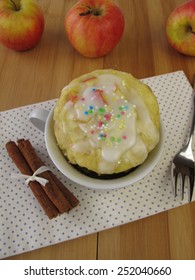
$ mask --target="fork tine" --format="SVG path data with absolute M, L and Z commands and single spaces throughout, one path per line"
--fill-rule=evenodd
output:
M 191 173 L 191 177 L 190 175 L 189 180 L 188 195 L 188 201 L 191 202 L 193 194 L 194 186 L 194 177 Z
M 180 173 L 176 171 L 176 169 L 172 164 L 171 169 L 171 175 L 172 188 L 174 197 L 176 197 L 178 192 L 178 188 L 180 189 L 180 193 L 181 199 L 182 201 L 184 199 L 184 195 L 185 183 L 187 179 L 189 181 L 185 184 L 188 186 L 188 201 L 191 202 L 192 200 L 193 193 L 194 187 L 194 180 L 195 178 L 193 174 L 191 174 L 188 176 Z M 180 184 L 180 186 L 177 185 Z
M 177 180 L 177 178 L 175 172 L 174 164 L 172 162 L 171 169 L 171 179 L 173 194 L 175 198 L 177 194 L 176 190 Z
M 174 187 L 175 191 L 174 192 L 176 198 L 178 191 L 177 193 L 178 189 L 178 183 L 179 179 L 178 181 L 179 174 L 175 172 L 177 171 L 175 170 L 174 169 L 175 173 L 174 171 L 175 181 L 175 186 Z
M 184 193 L 185 181 L 186 177 L 183 173 L 181 176 L 182 177 L 181 180 L 182 178 L 181 191 L 180 189 L 181 195 L 181 200 L 185 199 L 184 198 Z

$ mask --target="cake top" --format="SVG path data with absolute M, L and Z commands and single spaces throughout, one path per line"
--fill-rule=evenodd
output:
M 139 141 L 138 134 L 143 133 L 147 127 L 150 135 L 156 140 L 155 145 L 159 139 L 159 119 L 154 120 L 150 113 L 153 109 L 158 116 L 158 105 L 154 96 L 148 87 L 137 84 L 136 79 L 130 75 L 126 74 L 117 75 L 118 71 L 99 70 L 81 77 L 72 82 L 62 90 L 62 97 L 59 99 L 63 100 L 61 109 L 63 113 L 64 120 L 68 121 L 72 121 L 72 125 L 75 121 L 78 135 L 73 137 L 69 144 L 69 149 L 74 153 L 87 154 L 92 153 L 94 149 L 99 151 L 100 155 L 98 166 L 98 171 L 102 173 L 110 173 L 116 165 L 120 165 L 121 159 L 127 151 L 134 147 L 138 150 L 143 151 L 143 141 Z M 148 102 L 142 97 L 144 91 L 148 93 Z M 64 135 L 67 134 L 67 126 L 64 124 Z M 135 85 L 129 86 L 129 77 Z M 149 108 L 149 103 L 155 104 L 154 108 Z M 144 147 L 144 150 L 150 150 L 152 147 Z M 93 156 L 98 156 L 95 152 Z M 157 127 L 155 123 L 158 123 Z

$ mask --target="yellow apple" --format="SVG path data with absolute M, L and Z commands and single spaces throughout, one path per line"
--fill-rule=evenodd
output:
M 195 0 L 191 0 L 184 3 L 174 9 L 169 16 L 166 25 L 166 33 L 168 41 L 173 48 L 179 52 L 183 54 L 194 56 L 195 56 Z
M 37 44 L 41 37 L 44 29 L 44 16 L 42 11 L 35 0 L 0 0 L 0 42 L 6 47 L 18 51 L 24 51 L 33 48 Z

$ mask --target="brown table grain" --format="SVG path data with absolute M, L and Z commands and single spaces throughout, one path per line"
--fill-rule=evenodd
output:
M 179 54 L 168 45 L 165 34 L 165 26 L 166 20 L 173 8 L 185 1 L 181 0 L 116 0 L 124 14 L 126 23 L 124 35 L 116 48 L 108 55 L 102 58 L 93 59 L 85 58 L 72 49 L 64 32 L 64 17 L 67 9 L 74 4 L 77 0 L 43 0 L 38 2 L 44 10 L 45 18 L 45 28 L 43 36 L 39 44 L 32 50 L 25 52 L 15 52 L 0 46 L 0 111 L 59 97 L 61 89 L 70 81 L 77 76 L 96 69 L 113 68 L 131 73 L 138 78 L 143 78 L 171 72 L 178 70 L 183 70 L 191 83 L 195 70 L 195 58 Z M 131 223 L 76 239 L 8 258 L 9 259 L 136 259 L 195 259 L 195 202 Z

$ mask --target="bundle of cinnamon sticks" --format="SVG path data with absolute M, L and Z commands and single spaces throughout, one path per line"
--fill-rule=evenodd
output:
M 52 172 L 47 170 L 38 175 L 39 176 L 47 180 L 47 182 L 44 187 L 38 182 L 36 180 L 27 182 L 30 188 L 48 217 L 50 219 L 54 218 L 63 213 L 67 212 L 78 205 L 79 201 L 62 183 Z M 6 148 L 8 153 L 10 157 L 22 174 L 32 176 L 41 166 L 45 166 L 43 162 L 36 152 L 29 140 L 19 139 L 16 144 L 14 141 L 10 141 L 6 144 Z

